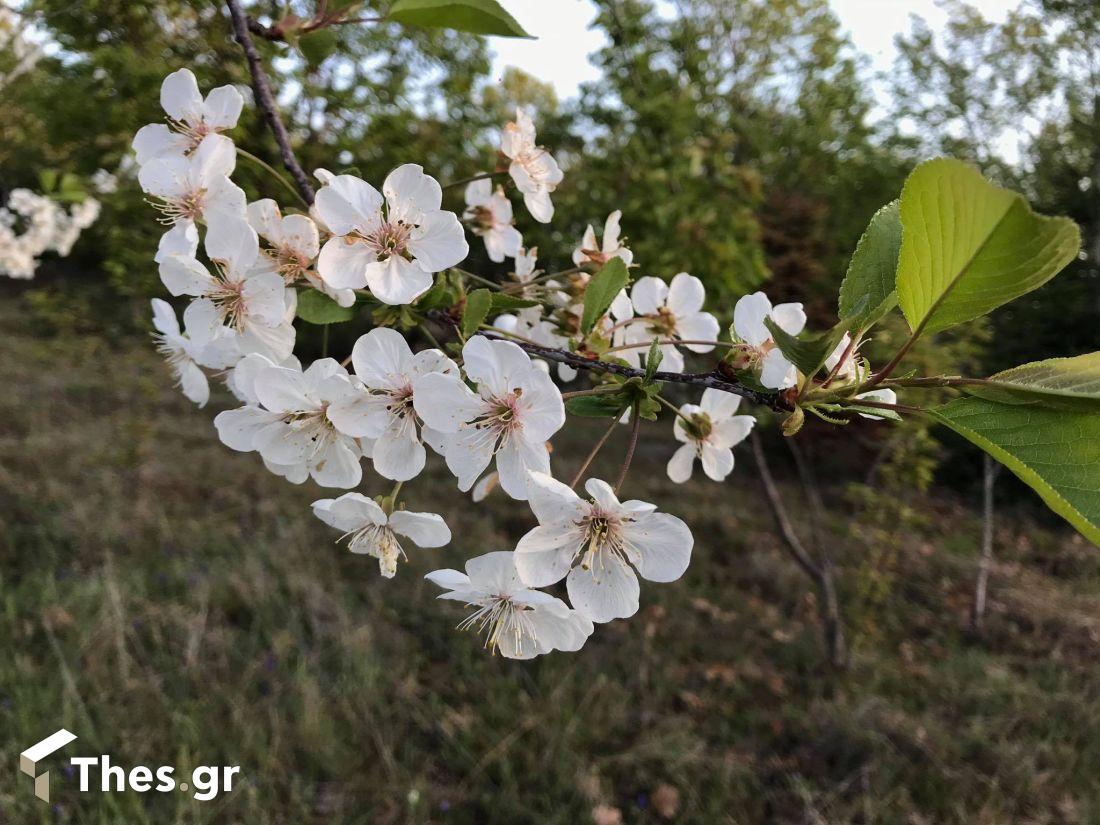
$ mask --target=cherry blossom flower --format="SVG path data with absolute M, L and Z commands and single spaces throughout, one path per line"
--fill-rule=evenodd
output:
M 524 198 L 525 205 L 533 218 L 542 223 L 547 223 L 553 218 L 554 210 L 550 195 L 563 178 L 563 173 L 555 160 L 546 149 L 535 145 L 536 133 L 532 118 L 521 109 L 517 108 L 516 120 L 505 125 L 501 139 L 501 152 L 510 159 L 509 173 Z
M 735 467 L 732 447 L 746 439 L 755 424 L 755 419 L 748 415 L 735 415 L 741 400 L 737 395 L 709 388 L 704 391 L 699 405 L 686 404 L 681 407 L 674 423 L 674 438 L 682 443 L 668 463 L 667 472 L 670 479 L 677 483 L 684 483 L 691 478 L 696 458 L 700 460 L 705 474 L 714 481 L 723 481 Z
M 537 275 L 536 262 L 538 251 L 538 247 L 533 247 L 528 250 L 521 246 L 516 252 L 514 256 L 514 270 L 512 274 L 517 281 L 523 284 L 527 284 Z
M 279 362 L 273 361 L 266 356 L 259 353 L 249 353 L 240 358 L 226 374 L 225 381 L 227 387 L 241 403 L 257 406 L 261 403 L 255 392 L 255 382 L 257 371 L 267 367 L 280 366 L 301 371 L 300 361 L 295 356 L 291 355 Z
M 555 650 L 575 651 L 581 648 L 594 629 L 592 622 L 557 598 L 543 592 L 526 588 L 517 574 L 514 552 L 496 551 L 468 560 L 465 565 L 465 573 L 452 569 L 441 569 L 428 574 L 425 578 L 447 590 L 437 598 L 459 601 L 477 609 L 458 625 L 460 629 L 472 629 L 486 637 L 485 646 L 509 659 L 529 659 Z
M 371 442 L 340 432 L 327 415 L 328 408 L 357 391 L 344 368 L 333 359 L 323 357 L 303 371 L 285 367 L 272 366 L 255 370 L 251 391 L 260 403 L 218 413 L 214 422 L 222 442 L 234 450 L 259 452 L 270 469 L 297 484 L 310 477 L 322 486 L 348 489 L 358 485 L 362 477 L 360 458 L 370 456 Z
M 842 384 L 861 383 L 868 377 L 868 371 L 865 363 L 859 358 L 858 349 L 858 344 L 849 350 L 852 341 L 850 334 L 846 332 L 834 351 L 828 356 L 825 362 L 825 368 L 831 374 L 835 368 L 836 372 L 835 381 Z
M 437 181 L 424 173 L 418 164 L 405 164 L 392 171 L 383 184 L 384 196 L 368 183 L 351 175 L 332 176 L 316 195 L 315 208 L 322 222 L 334 235 L 322 248 L 317 267 L 320 277 L 333 289 L 355 289 L 367 287 L 379 301 L 390 305 L 409 304 L 432 286 L 432 274 L 456 265 L 466 257 L 469 251 L 460 222 L 454 213 L 441 210 L 442 190 Z
M 742 345 L 739 350 L 740 362 L 745 368 L 759 372 L 761 385 L 770 389 L 786 389 L 797 384 L 797 370 L 780 351 L 764 323 L 765 318 L 771 318 L 773 322 L 790 335 L 797 335 L 805 328 L 806 316 L 801 303 L 789 303 L 773 306 L 765 294 L 759 291 L 750 295 L 744 296 L 735 304 L 733 328 Z
M 208 224 L 216 224 L 224 217 L 246 217 L 246 198 L 244 192 L 228 178 L 235 168 L 235 150 L 232 141 L 220 135 L 208 135 L 188 157 L 173 155 L 154 158 L 139 169 L 138 179 L 143 191 L 159 200 L 154 205 L 161 214 L 161 223 L 170 227 L 170 237 L 162 239 L 162 247 L 169 243 L 171 247 L 158 252 L 159 263 L 168 253 L 187 252 L 190 244 L 198 240 L 194 225 L 200 218 Z
M 463 347 L 463 368 L 467 377 L 477 385 L 477 393 L 471 391 L 457 374 L 432 373 L 419 379 L 414 397 L 415 410 L 426 425 L 446 435 L 445 456 L 448 467 L 457 476 L 460 490 L 467 492 L 495 456 L 502 489 L 512 497 L 521 500 L 526 499 L 526 476 L 529 471 L 549 472 L 549 456 L 544 443 L 565 424 L 564 405 L 560 393 L 547 374 L 536 366 L 525 352 L 513 343 L 474 336 Z
M 584 487 L 591 499 L 583 500 L 573 490 L 544 473 L 531 473 L 528 484 L 530 505 L 540 524 L 520 539 L 514 560 L 522 582 L 531 587 L 547 586 L 566 578 L 568 596 L 573 607 L 596 623 L 632 616 L 639 608 L 639 575 L 652 582 L 671 582 L 681 577 L 690 562 L 693 538 L 686 524 L 675 516 L 655 512 L 655 505 L 635 500 L 620 502 L 610 485 L 598 479 L 589 479 Z
M 156 158 L 184 154 L 196 148 L 207 135 L 235 128 L 243 106 L 243 96 L 231 85 L 221 86 L 211 91 L 204 100 L 199 90 L 195 76 L 189 69 L 183 68 L 167 76 L 161 86 L 161 104 L 168 117 L 168 124 L 150 124 L 141 128 L 134 137 L 132 144 L 139 164 L 143 165 Z
M 702 311 L 705 295 L 705 288 L 699 279 L 686 273 L 678 273 L 668 285 L 657 277 L 642 277 L 635 283 L 630 296 L 634 312 L 643 320 L 631 325 L 627 338 L 630 343 L 644 343 L 656 338 L 663 341 L 711 341 L 717 338 L 719 331 L 718 321 L 712 314 Z M 663 356 L 661 369 L 671 372 L 682 372 L 685 360 L 674 343 L 661 345 Z M 704 353 L 713 350 L 713 345 L 692 343 L 683 345 L 693 352 Z
M 633 252 L 619 243 L 621 210 L 615 210 L 606 219 L 601 247 L 598 243 L 594 228 L 589 223 L 580 245 L 573 252 L 572 258 L 576 267 L 591 263 L 601 266 L 614 257 L 619 257 L 627 267 L 633 262 Z
M 222 334 L 200 315 L 207 310 L 204 304 L 192 303 L 184 312 L 184 331 L 182 332 L 175 312 L 168 303 L 160 299 L 152 299 L 153 321 L 157 333 L 154 337 L 159 352 L 164 355 L 184 395 L 200 407 L 204 407 L 209 398 L 209 383 L 201 366 L 220 370 L 232 365 L 237 359 L 236 343 L 228 336 Z
M 250 226 L 270 245 L 260 253 L 282 277 L 287 286 L 303 282 L 331 297 L 341 307 L 351 307 L 355 301 L 355 292 L 350 289 L 334 289 L 322 280 L 312 266 L 319 253 L 320 245 L 317 224 L 307 216 L 295 214 L 283 216 L 276 202 L 270 198 L 248 204 L 247 213 Z
M 451 541 L 451 532 L 441 516 L 436 514 L 398 510 L 388 515 L 377 502 L 355 492 L 349 492 L 335 499 L 321 499 L 312 503 L 313 513 L 328 525 L 342 531 L 341 539 L 349 538 L 348 548 L 353 553 L 370 555 L 378 559 L 381 575 L 386 578 L 394 578 L 399 558 L 408 559 L 397 537 L 404 536 L 421 548 L 435 548 L 444 546 Z
M 445 438 L 422 423 L 413 406 L 420 377 L 433 373 L 458 376 L 458 366 L 438 349 L 429 349 L 413 354 L 403 335 L 392 329 L 379 327 L 358 338 L 353 348 L 352 357 L 356 377 L 364 386 L 360 392 L 350 394 L 329 408 L 328 415 L 338 429 L 350 435 L 374 439 L 373 459 L 375 471 L 387 479 L 404 482 L 417 476 L 425 465 L 426 455 L 422 440 L 442 454 L 445 448 Z
M 202 315 L 215 325 L 227 327 L 236 334 L 241 353 L 260 352 L 279 362 L 291 353 L 295 339 L 294 330 L 286 318 L 293 313 L 293 290 L 287 290 L 280 275 L 269 269 L 257 268 L 259 249 L 257 234 L 242 218 L 225 217 L 208 227 L 205 242 L 206 253 L 214 264 L 214 275 L 196 258 L 179 255 L 168 256 L 160 266 L 161 279 L 173 295 L 192 295 L 212 308 Z
M 470 182 L 465 189 L 465 199 L 467 207 L 462 217 L 470 224 L 472 233 L 483 238 L 488 257 L 495 262 L 503 262 L 506 257 L 517 257 L 522 247 L 522 236 L 513 224 L 513 212 L 511 204 L 500 186 L 493 190 L 490 180 L 483 179 Z

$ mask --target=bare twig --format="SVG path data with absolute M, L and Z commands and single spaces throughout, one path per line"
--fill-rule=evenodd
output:
M 631 465 L 637 444 L 640 428 L 640 422 L 639 405 L 636 401 L 632 410 L 631 432 L 629 444 L 622 467 L 613 490 L 617 495 L 625 480 L 628 472 Z
M 992 563 L 994 538 L 994 485 L 1000 466 L 989 454 L 984 454 L 983 475 L 983 515 L 981 553 L 970 620 L 970 631 L 976 634 L 981 632 L 985 609 L 989 574 Z
M 239 0 L 225 0 L 231 16 L 236 39 L 243 49 L 250 71 L 257 104 L 260 108 L 278 144 L 284 165 L 293 178 L 299 192 L 307 203 L 312 204 L 314 199 L 314 190 L 307 175 L 300 165 L 292 149 L 289 136 L 279 114 L 261 58 L 251 37 L 248 18 L 240 5 Z
M 588 454 L 583 462 L 576 472 L 569 486 L 571 489 L 575 488 L 580 481 L 592 462 L 615 430 L 618 424 L 618 419 L 614 418 L 611 422 L 608 428 L 596 443 Z

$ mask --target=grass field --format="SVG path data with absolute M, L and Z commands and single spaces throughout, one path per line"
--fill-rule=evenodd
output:
M 266 472 L 256 456 L 232 453 L 218 442 L 211 420 L 224 395 L 200 412 L 181 398 L 148 342 L 32 337 L 10 292 L 0 313 L 0 676 L 0 822 L 542 823 L 622 822 L 939 823 L 1084 823 L 1100 821 L 1100 663 L 1100 564 L 1095 549 L 1068 533 L 1039 530 L 1022 516 L 1001 514 L 987 634 L 979 641 L 964 634 L 980 524 L 961 502 L 918 501 L 925 519 L 886 542 L 851 526 L 842 509 L 828 526 L 838 553 L 854 661 L 844 674 L 824 667 L 814 600 L 806 581 L 781 551 L 746 448 L 730 484 L 675 488 L 662 473 L 671 448 L 666 438 L 644 442 L 627 490 L 687 519 L 696 535 L 695 557 L 683 581 L 642 587 L 642 610 L 633 620 L 600 627 L 582 652 L 519 663 L 488 656 L 474 638 L 455 631 L 461 607 L 437 600 L 423 573 L 511 543 L 532 524 L 526 506 L 497 497 L 491 507 L 473 508 L 437 463 L 409 490 L 409 506 L 443 512 L 457 539 L 448 549 L 415 551 L 393 581 L 379 579 L 375 560 L 348 554 L 308 509 L 319 488 L 293 486 Z M 235 790 L 203 803 L 184 793 L 77 793 L 74 778 L 54 773 L 52 807 L 33 799 L 30 779 L 16 772 L 19 751 L 63 725 L 79 736 L 71 754 L 109 754 L 122 765 L 240 765 Z M 573 445 L 557 450 L 558 468 L 573 469 L 586 429 Z

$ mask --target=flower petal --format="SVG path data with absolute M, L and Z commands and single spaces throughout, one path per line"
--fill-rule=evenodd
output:
M 643 578 L 656 582 L 671 582 L 681 577 L 689 565 L 693 543 L 693 537 L 688 527 L 680 518 L 664 513 L 641 514 L 632 522 L 625 525 L 623 529 L 625 551 Z
M 366 266 L 365 275 L 366 284 L 376 299 L 390 305 L 400 305 L 409 304 L 433 286 L 433 276 L 415 262 L 410 262 L 397 255 L 391 255 L 387 260 L 370 263 Z
M 678 448 L 669 461 L 666 469 L 669 479 L 675 483 L 684 483 L 690 480 L 693 472 L 694 463 L 696 456 L 696 446 L 692 443 L 685 443 Z
M 338 289 L 360 289 L 367 285 L 366 273 L 367 267 L 378 260 L 376 254 L 363 243 L 339 237 L 333 237 L 328 240 L 321 249 L 317 265 L 317 272 L 321 279 L 330 287 Z
M 394 532 L 406 536 L 419 546 L 425 548 L 443 547 L 451 541 L 451 532 L 444 520 L 440 515 L 432 513 L 412 512 L 398 510 L 390 516 L 389 523 Z
M 601 623 L 620 618 L 627 618 L 635 614 L 639 607 L 639 583 L 635 572 L 617 555 L 604 553 L 600 564 L 588 570 L 578 567 L 573 568 L 567 577 L 567 590 L 570 602 L 577 611 L 594 622 Z

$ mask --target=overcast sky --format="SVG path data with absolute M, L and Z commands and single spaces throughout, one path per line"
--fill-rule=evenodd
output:
M 518 67 L 534 76 L 552 83 L 562 98 L 574 95 L 580 83 L 596 79 L 599 73 L 587 62 L 587 55 L 601 47 L 603 34 L 586 29 L 596 14 L 590 0 L 504 0 L 503 4 L 527 30 L 539 38 L 534 41 L 491 38 L 491 45 L 496 53 L 495 69 L 498 75 L 509 65 Z M 947 17 L 934 0 L 830 0 L 843 28 L 849 32 L 856 47 L 871 56 L 875 69 L 889 69 L 894 55 L 893 36 L 908 29 L 910 15 L 915 14 L 925 18 L 935 28 L 942 26 Z M 1009 10 L 1019 5 L 1019 0 L 969 0 L 987 17 L 1000 22 Z

